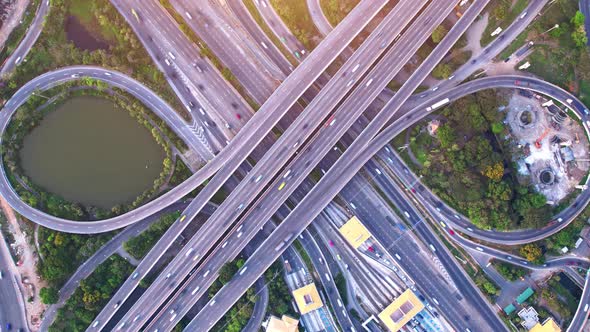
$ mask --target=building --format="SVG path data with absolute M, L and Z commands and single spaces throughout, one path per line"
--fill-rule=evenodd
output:
M 307 285 L 293 291 L 292 293 L 298 308 L 301 315 L 303 315 L 320 308 L 323 306 L 320 296 L 314 283 L 312 283 Z
M 558 324 L 550 317 L 551 318 L 547 318 L 543 324 L 539 323 L 538 323 L 528 332 L 562 332 Z
M 413 292 L 411 289 L 407 289 L 378 315 L 379 318 L 388 329 L 393 332 L 400 330 L 403 326 L 421 311 L 424 309 L 424 305 Z
M 293 318 L 286 315 L 283 315 L 281 319 L 271 315 L 267 321 L 263 324 L 266 332 L 299 332 L 298 328 L 299 320 Z
M 538 314 L 535 309 L 531 306 L 519 310 L 518 315 L 522 320 L 521 325 L 527 330 L 531 330 L 534 326 L 538 324 L 539 320 L 538 318 Z
M 344 238 L 350 243 L 352 247 L 356 249 L 362 245 L 365 241 L 371 237 L 370 233 L 367 229 L 360 221 L 356 216 L 354 216 L 340 228 L 339 231 Z

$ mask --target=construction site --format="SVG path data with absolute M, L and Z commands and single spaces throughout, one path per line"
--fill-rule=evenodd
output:
M 545 196 L 549 204 L 556 204 L 575 190 L 584 189 L 579 183 L 585 179 L 590 166 L 588 135 L 578 118 L 572 118 L 572 114 L 565 106 L 556 104 L 542 96 L 525 91 L 519 91 L 512 95 L 505 109 L 506 113 L 505 123 L 509 126 L 512 136 L 506 138 L 513 141 L 513 159 L 517 166 L 517 174 L 519 182 L 524 185 L 531 184 L 541 193 Z

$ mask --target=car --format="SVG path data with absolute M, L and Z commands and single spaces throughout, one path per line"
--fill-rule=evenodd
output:
M 516 85 L 520 85 L 520 81 L 519 80 L 515 80 L 514 84 Z
M 115 309 L 118 308 L 121 302 L 122 301 L 118 301 L 114 304 L 113 308 Z
M 231 125 L 230 124 L 226 122 L 225 125 L 225 126 L 227 129 L 231 129 Z
M 190 102 L 188 103 L 190 108 L 194 108 L 195 106 L 195 105 L 192 101 L 188 101 Z
M 341 256 L 338 254 L 336 255 L 338 260 L 342 260 Z
M 71 77 L 74 78 L 78 78 L 79 76 L 79 74 L 72 74 Z
M 6 328 L 7 330 L 11 330 L 12 326 L 11 327 L 11 323 L 6 323 Z
M 187 215 L 183 215 L 180 219 L 179 222 L 183 222 L 185 220 L 186 216 Z
M 412 193 L 416 193 L 415 187 L 414 189 L 412 186 L 411 191 Z
M 438 90 L 440 88 L 437 86 L 433 88 L 432 89 L 433 92 Z
M 242 209 L 244 207 L 244 203 L 241 203 L 237 208 L 238 211 Z
M 455 235 L 455 234 L 454 230 L 450 229 L 448 231 L 451 236 Z
M 375 252 L 374 248 L 371 246 L 369 246 L 368 249 L 370 252 Z
M 136 272 L 132 275 L 132 279 L 136 279 L 138 277 L 139 273 L 140 272 Z
M 278 190 L 280 191 L 285 187 L 286 183 L 287 182 L 283 182 L 279 185 Z
M 166 279 L 170 278 L 171 274 L 170 272 L 166 275 L 165 279 Z
M 331 240 L 329 240 L 329 245 L 332 247 L 334 247 L 334 242 Z
M 235 115 L 238 120 L 241 120 L 241 114 L 237 113 Z
M 255 179 L 255 183 L 257 183 L 261 180 L 263 176 L 261 175 L 260 175 Z
M 0 271 L 0 280 L 3 279 L 3 273 L 4 272 Z
M 15 64 L 19 65 L 18 64 L 20 63 L 21 59 L 20 55 L 19 57 L 17 57 L 16 61 L 15 59 Z
M 97 321 L 95 321 L 92 325 L 92 327 L 96 327 L 99 323 L 98 319 Z
M 563 220 L 562 218 L 558 218 L 557 220 L 560 224 Z

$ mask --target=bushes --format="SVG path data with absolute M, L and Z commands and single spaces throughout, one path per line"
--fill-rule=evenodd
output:
M 497 271 L 506 279 L 510 281 L 515 281 L 529 274 L 530 271 L 521 267 L 514 265 L 502 262 L 496 262 L 494 264 Z
M 130 274 L 133 270 L 132 265 L 118 255 L 114 255 L 98 266 L 94 272 L 87 278 L 80 282 L 79 286 L 74 293 L 68 300 L 63 308 L 59 309 L 57 315 L 56 319 L 49 329 L 50 332 L 65 331 L 84 331 L 118 288 Z
M 160 219 L 139 235 L 131 238 L 124 243 L 123 246 L 126 251 L 136 259 L 140 259 L 144 257 L 166 231 L 176 220 L 180 216 L 180 212 L 173 212 L 173 213 L 160 217 Z

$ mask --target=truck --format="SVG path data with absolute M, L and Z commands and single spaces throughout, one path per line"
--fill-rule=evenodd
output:
M 285 239 L 275 247 L 275 251 L 279 251 L 287 244 L 289 240 L 293 235 L 293 233 L 289 233 Z
M 428 110 L 429 112 L 437 109 L 444 105 L 448 104 L 450 102 L 449 98 L 445 98 L 437 102 L 426 108 L 427 112 Z

